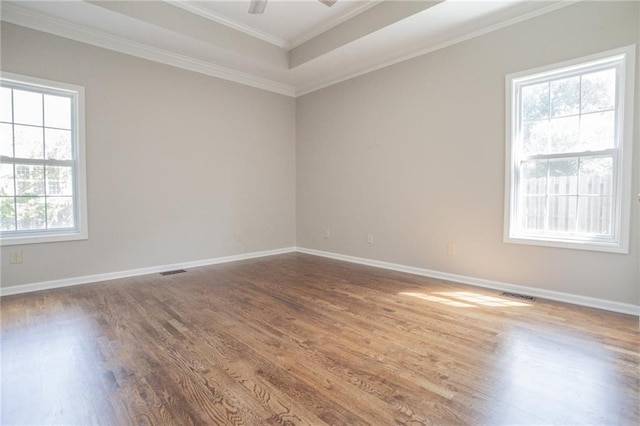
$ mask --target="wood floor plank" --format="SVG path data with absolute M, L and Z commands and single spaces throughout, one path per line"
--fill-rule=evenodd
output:
M 504 297 L 495 291 L 300 254 L 290 254 L 200 268 L 169 276 L 151 275 L 1 298 L 0 370 L 1 376 L 0 424 L 210 425 L 310 425 L 599 424 L 634 425 L 640 423 L 640 336 L 637 317 L 543 300 L 529 301 Z

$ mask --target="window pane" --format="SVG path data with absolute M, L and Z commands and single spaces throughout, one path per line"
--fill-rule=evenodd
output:
M 547 230 L 554 232 L 565 233 L 573 233 L 575 229 L 577 212 L 577 196 L 551 195 L 553 196 L 549 196 L 548 203 L 549 217 Z
M 560 160 L 551 160 L 549 163 L 549 193 L 553 194 L 577 195 L 578 177 L 578 159 L 562 159 Z
M 579 129 L 580 121 L 579 116 L 569 116 L 571 117 L 558 118 L 550 120 L 550 129 L 551 139 L 550 147 L 547 153 L 555 154 L 559 153 L 574 152 L 579 149 Z
M 606 112 L 587 114 L 581 116 L 580 133 L 580 137 L 583 150 L 599 150 L 612 148 L 616 145 L 614 144 L 615 132 L 615 110 Z
M 47 159 L 66 160 L 72 160 L 72 154 L 71 131 L 65 130 L 49 129 L 45 129 L 45 143 L 46 157 Z
M 615 105 L 616 69 L 610 69 L 608 70 L 582 75 L 582 107 L 581 112 L 586 113 L 613 109 Z
M 528 161 L 522 163 L 521 168 L 521 192 L 523 195 L 520 201 L 519 209 L 520 223 L 521 228 L 530 232 L 543 231 L 545 226 L 547 181 L 549 162 L 546 160 Z
M 549 119 L 549 83 L 538 84 L 522 87 L 521 93 L 522 99 L 522 121 L 532 121 L 545 119 Z
M 0 155 L 8 156 L 13 158 L 13 132 L 11 124 L 0 124 Z
M 74 227 L 73 206 L 73 202 L 71 197 L 47 197 L 47 226 L 49 229 L 56 228 L 70 228 Z
M 40 196 L 44 195 L 44 166 L 32 165 L 16 165 L 16 188 L 18 196 L 24 195 L 35 196 Z
M 521 213 L 519 213 L 520 221 L 520 225 L 523 230 L 530 232 L 542 232 L 545 228 L 545 220 L 547 200 L 545 195 L 525 195 L 520 205 Z
M 588 234 L 607 235 L 611 235 L 612 217 L 612 197 L 606 196 L 580 196 L 578 210 L 578 232 Z
M 3 87 L 0 87 L 0 121 L 8 122 L 12 122 L 12 108 L 11 89 Z
M 0 197 L 0 230 L 5 231 L 14 231 L 16 226 L 15 219 L 15 214 L 14 197 Z
M 71 129 L 71 99 L 67 97 L 44 95 L 44 114 L 45 126 L 66 129 Z
M 45 229 L 46 223 L 46 218 L 45 197 L 17 197 L 16 202 L 17 206 L 18 230 L 30 230 Z
M 60 195 L 71 196 L 73 193 L 72 167 L 56 166 L 46 166 L 47 191 L 47 195 Z
M 43 159 L 44 155 L 43 132 L 42 128 L 37 127 L 14 125 L 15 137 L 15 154 L 16 158 L 39 159 Z
M 613 159 L 610 157 L 600 157 L 596 158 L 585 158 L 580 160 L 579 185 L 579 195 L 612 195 L 613 189 Z
M 599 157 L 597 158 L 585 158 L 580 160 L 579 185 L 578 214 L 578 232 L 590 234 L 611 235 L 612 219 L 613 169 L 613 159 L 610 157 Z
M 43 126 L 43 105 L 42 101 L 43 95 L 39 93 L 30 92 L 13 89 L 14 115 L 14 119 L 15 123 Z
M 14 181 L 13 164 L 0 164 L 0 196 L 14 196 Z
M 548 160 L 535 160 L 531 161 L 526 161 L 521 164 L 521 186 L 524 194 L 546 194 L 547 190 Z
M 568 78 L 550 82 L 551 98 L 551 117 L 559 117 L 578 114 L 580 111 L 580 76 Z
M 525 155 L 533 155 L 546 153 L 549 142 L 549 130 L 550 132 L 549 122 L 545 120 L 546 121 L 537 121 L 523 124 L 523 146 Z

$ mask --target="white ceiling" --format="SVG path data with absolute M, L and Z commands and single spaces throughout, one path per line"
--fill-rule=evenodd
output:
M 224 22 L 240 30 L 264 39 L 282 47 L 288 49 L 308 40 L 346 17 L 352 16 L 376 5 L 380 0 L 339 0 L 329 8 L 317 0 L 269 0 L 263 15 L 247 14 L 251 0 L 227 0 L 225 1 L 174 1 L 172 4 L 207 18 Z
M 290 96 L 299 96 L 373 70 L 569 5 L 575 1 L 488 0 L 405 0 L 367 1 L 339 0 L 330 8 L 315 0 L 270 0 L 263 15 L 248 14 L 249 0 L 219 1 L 17 1 L 1 0 L 1 20 L 69 38 Z

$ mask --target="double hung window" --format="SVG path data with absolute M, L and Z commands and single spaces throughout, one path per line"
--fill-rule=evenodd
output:
M 618 252 L 627 252 L 629 231 L 632 124 L 634 46 L 566 63 L 507 76 L 507 163 L 505 217 L 505 241 L 512 242 Z
M 0 240 L 3 245 L 61 241 L 87 238 L 83 111 L 84 103 L 82 87 L 12 74 L 2 73 L 0 85 Z

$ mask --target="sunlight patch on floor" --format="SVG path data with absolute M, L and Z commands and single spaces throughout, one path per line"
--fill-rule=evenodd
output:
M 445 298 L 421 293 L 404 292 L 399 294 L 417 298 L 429 301 L 436 302 L 451 306 L 460 307 L 470 307 L 472 308 L 476 306 L 470 304 L 457 301 Z
M 440 303 L 450 306 L 466 308 L 472 308 L 480 306 L 489 307 L 519 307 L 530 306 L 530 304 L 498 297 L 478 294 L 471 292 L 436 292 L 427 294 L 423 293 L 409 292 L 402 292 L 399 294 L 417 298 L 428 301 Z

